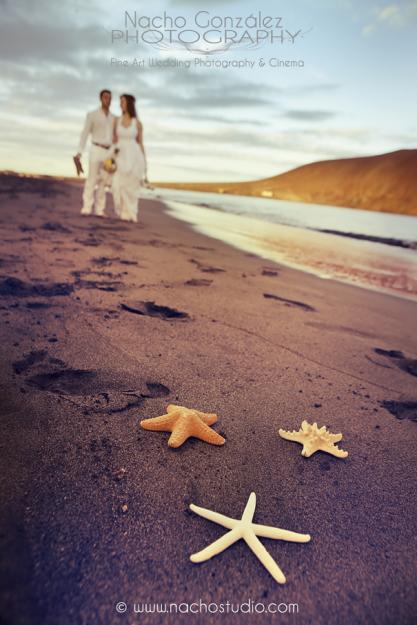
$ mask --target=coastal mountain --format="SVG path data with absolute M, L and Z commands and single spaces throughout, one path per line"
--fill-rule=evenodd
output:
M 377 211 L 411 215 L 417 215 L 417 150 L 408 150 L 404 149 L 381 155 L 321 161 L 301 166 L 279 175 L 259 180 L 243 182 L 199 183 L 155 183 L 155 186 L 182 189 L 265 197 L 318 204 L 325 204 Z

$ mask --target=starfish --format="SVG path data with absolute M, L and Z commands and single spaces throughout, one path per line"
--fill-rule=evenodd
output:
M 281 584 L 285 583 L 286 579 L 282 571 L 257 537 L 258 536 L 294 542 L 309 542 L 311 538 L 309 534 L 301 534 L 278 528 L 252 523 L 256 505 L 256 495 L 253 491 L 249 497 L 241 519 L 237 520 L 192 504 L 190 505 L 190 509 L 197 514 L 230 530 L 224 535 L 201 551 L 190 556 L 190 560 L 195 563 L 203 562 L 220 553 L 240 539 L 244 540 L 249 547 L 276 581 Z
M 333 434 L 328 431 L 325 426 L 318 428 L 317 423 L 310 424 L 304 420 L 299 431 L 294 430 L 291 432 L 279 429 L 279 435 L 284 439 L 297 442 L 303 445 L 303 449 L 301 453 L 304 457 L 309 457 L 317 451 L 323 451 L 339 458 L 347 458 L 348 452 L 338 448 L 335 443 L 340 441 L 343 435 L 341 433 Z
M 174 448 L 181 446 L 189 437 L 195 437 L 214 445 L 224 445 L 225 439 L 214 430 L 209 427 L 217 421 L 217 415 L 212 413 L 204 413 L 194 409 L 191 409 L 181 406 L 171 404 L 167 406 L 167 414 L 157 417 L 143 420 L 139 423 L 144 429 L 156 431 L 167 431 L 172 433 L 168 441 L 168 446 Z

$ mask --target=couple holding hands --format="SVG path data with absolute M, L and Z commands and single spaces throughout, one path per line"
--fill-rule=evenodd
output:
M 111 189 L 113 196 L 115 212 L 120 219 L 137 222 L 138 204 L 141 185 L 147 182 L 147 167 L 145 151 L 143 143 L 143 126 L 137 116 L 134 96 L 125 94 L 120 97 L 121 117 L 116 117 L 110 112 L 111 92 L 105 88 L 99 93 L 101 106 L 97 109 L 87 114 L 79 145 L 78 152 L 74 159 L 78 175 L 82 172 L 81 157 L 88 139 L 91 134 L 91 146 L 89 162 L 89 169 L 84 188 L 82 214 L 104 216 L 106 186 L 109 186 L 109 174 L 111 174 Z

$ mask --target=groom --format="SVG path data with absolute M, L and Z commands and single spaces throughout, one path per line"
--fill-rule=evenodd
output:
M 87 114 L 83 130 L 81 135 L 77 154 L 74 158 L 78 173 L 82 171 L 81 160 L 81 156 L 85 148 L 88 137 L 91 135 L 91 145 L 89 161 L 89 169 L 84 188 L 83 197 L 83 205 L 81 211 L 81 215 L 91 215 L 104 216 L 105 204 L 105 177 L 101 175 L 101 164 L 106 158 L 112 143 L 113 127 L 114 115 L 110 112 L 111 96 L 111 90 L 103 89 L 99 94 L 101 105 L 99 108 Z

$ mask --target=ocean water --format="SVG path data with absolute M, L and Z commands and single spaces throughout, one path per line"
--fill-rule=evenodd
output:
M 269 260 L 318 275 L 325 279 L 335 279 L 417 300 L 417 217 L 389 214 L 354 209 L 262 198 L 157 188 L 152 195 L 164 202 L 170 213 L 192 225 L 196 230 Z M 341 234 L 360 236 L 355 239 Z M 333 231 L 340 234 L 327 233 L 322 230 Z M 365 237 L 371 237 L 378 240 L 370 240 Z

